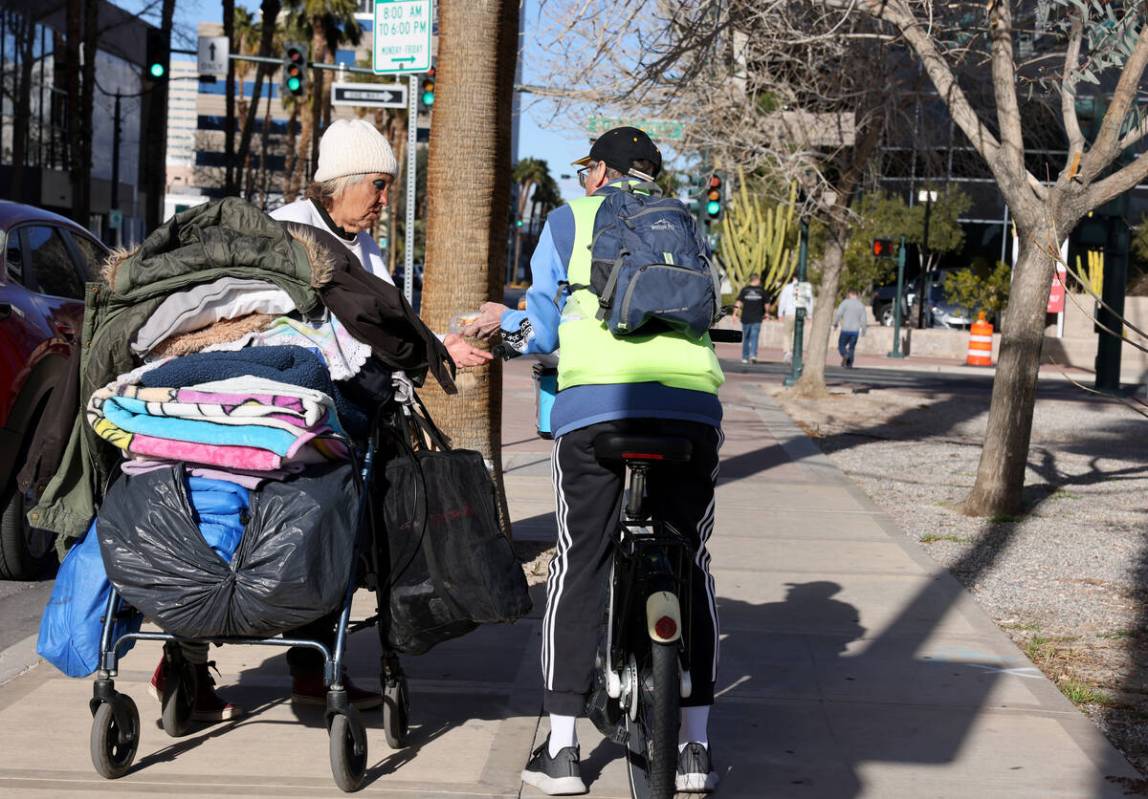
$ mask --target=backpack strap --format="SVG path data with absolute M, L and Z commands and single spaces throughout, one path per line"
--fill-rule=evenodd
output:
M 568 296 L 574 292 L 580 290 L 592 290 L 592 286 L 585 284 L 570 283 L 569 281 L 559 281 L 557 289 L 554 298 L 555 305 L 558 305 L 559 301 L 564 294 Z
M 607 282 L 599 299 L 599 310 L 595 317 L 600 321 L 604 320 L 608 312 L 612 305 L 613 295 L 617 284 L 621 266 L 625 257 L 630 254 L 628 250 L 623 249 L 614 261 Z

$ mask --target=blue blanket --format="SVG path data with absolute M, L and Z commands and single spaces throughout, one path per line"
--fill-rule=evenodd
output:
M 257 424 L 234 425 L 172 417 L 149 415 L 146 402 L 126 397 L 111 397 L 104 401 L 101 409 L 105 418 L 121 430 L 169 440 L 221 446 L 246 446 L 270 451 L 282 457 L 286 457 L 303 434 L 309 432 L 300 427 L 296 434 L 280 428 Z
M 350 436 L 357 439 L 368 431 L 367 415 L 345 398 L 331 379 L 325 363 L 313 350 L 295 346 L 271 346 L 266 347 L 250 347 L 236 351 L 197 353 L 176 358 L 141 376 L 141 384 L 146 387 L 184 388 L 204 383 L 249 375 L 321 391 L 333 398 L 341 423 Z

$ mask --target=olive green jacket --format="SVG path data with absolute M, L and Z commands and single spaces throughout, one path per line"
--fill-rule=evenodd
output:
M 83 534 L 98 511 L 98 502 L 121 454 L 98 436 L 84 421 L 82 405 L 92 393 L 137 366 L 129 345 L 135 333 L 170 293 L 228 276 L 265 280 L 285 290 L 302 314 L 313 313 L 323 306 L 317 290 L 330 276 L 313 249 L 255 207 L 239 199 L 231 198 L 185 210 L 154 231 L 135 252 L 114 254 L 104 269 L 104 283 L 88 283 L 80 362 L 80 403 L 61 464 L 28 517 L 33 526 L 58 533 L 58 549 L 62 555 L 73 539 Z

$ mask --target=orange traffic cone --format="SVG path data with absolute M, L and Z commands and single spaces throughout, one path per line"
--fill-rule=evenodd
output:
M 985 311 L 979 311 L 977 320 L 971 325 L 966 364 L 973 366 L 992 366 L 993 325 L 986 321 Z

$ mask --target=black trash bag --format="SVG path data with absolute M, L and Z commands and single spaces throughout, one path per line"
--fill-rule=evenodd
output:
M 251 495 L 250 517 L 230 565 L 214 552 L 199 532 L 180 466 L 120 478 L 108 492 L 99 513 L 98 534 L 109 579 L 125 600 L 168 632 L 184 638 L 212 639 L 237 636 L 264 637 L 307 624 L 341 606 L 354 564 L 358 490 L 350 464 L 318 466 L 283 481 L 269 481 Z
M 499 528 L 495 488 L 480 453 L 467 450 L 451 450 L 422 407 L 423 415 L 398 413 L 393 417 L 397 452 L 383 467 L 383 481 L 378 481 L 390 567 L 388 644 L 401 653 L 422 654 L 438 643 L 466 634 L 482 623 L 510 623 L 529 612 L 532 605 L 522 565 Z

